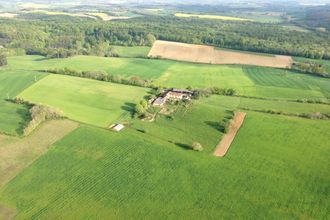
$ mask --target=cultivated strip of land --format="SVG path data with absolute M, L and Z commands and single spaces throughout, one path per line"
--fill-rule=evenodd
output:
M 116 20 L 121 19 L 128 19 L 131 17 L 123 16 L 112 16 L 105 13 L 100 13 L 93 12 L 89 13 L 84 13 L 87 15 L 93 16 L 99 18 L 104 21 Z
M 210 19 L 225 20 L 242 21 L 251 21 L 253 20 L 241 18 L 228 16 L 213 15 L 199 14 L 194 14 L 180 13 L 176 13 L 175 15 L 176 17 L 187 18 L 194 18 L 194 17 L 202 19 Z
M 226 134 L 225 134 L 215 150 L 214 155 L 218 157 L 224 157 L 227 152 L 236 135 L 243 123 L 246 115 L 247 114 L 243 112 L 239 112 L 235 114 L 232 125 L 230 131 Z
M 50 146 L 59 140 L 78 127 L 79 124 L 75 122 L 67 120 L 56 120 L 52 121 L 49 121 L 43 124 L 34 132 L 31 135 L 21 139 L 16 139 L 8 143 L 7 138 L 0 138 L 0 188 L 10 181 L 12 179 L 22 170 L 31 164 L 49 149 Z
M 236 64 L 247 65 L 262 66 L 280 68 L 290 68 L 293 62 L 291 56 L 282 56 L 278 55 L 270 56 L 241 52 L 226 50 L 217 49 L 212 46 L 201 45 L 197 45 L 174 42 L 164 41 L 157 40 L 154 44 L 148 55 L 150 57 L 156 57 L 175 60 L 199 63 L 214 64 Z

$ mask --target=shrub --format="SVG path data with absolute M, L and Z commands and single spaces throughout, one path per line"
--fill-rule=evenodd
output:
M 7 59 L 5 55 L 4 54 L 0 54 L 0 66 L 4 66 L 7 65 Z
M 192 150 L 196 151 L 200 151 L 198 152 L 203 151 L 203 149 L 202 145 L 198 142 L 194 142 L 191 147 L 192 149 Z
M 306 61 L 307 62 L 297 62 L 293 63 L 292 68 L 293 69 L 300 72 L 305 73 L 311 74 L 323 77 L 329 77 L 329 76 L 326 71 L 324 67 L 320 64 L 319 63 Z
M 29 134 L 43 122 L 47 120 L 56 119 L 62 118 L 62 115 L 54 109 L 53 108 L 39 105 L 34 105 L 30 110 L 31 119 L 28 124 L 27 124 L 23 130 L 23 133 L 25 136 Z
M 145 115 L 146 110 L 139 102 L 135 107 L 134 111 L 135 115 L 135 116 L 139 117 L 143 115 L 144 113 Z
M 143 100 L 140 101 L 141 106 L 145 109 L 147 109 L 149 105 L 147 101 L 143 99 Z

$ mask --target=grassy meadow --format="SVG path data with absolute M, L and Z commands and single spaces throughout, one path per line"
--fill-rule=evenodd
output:
M 41 70 L 67 67 L 78 70 L 103 70 L 110 74 L 119 75 L 123 77 L 129 78 L 133 76 L 138 76 L 143 79 L 152 79 L 155 85 L 184 88 L 190 86 L 194 88 L 217 87 L 236 89 L 240 95 L 282 99 L 300 99 L 304 98 L 313 99 L 330 98 L 330 79 L 321 78 L 305 74 L 296 73 L 288 70 L 260 67 L 252 67 L 233 65 L 219 65 L 197 64 L 164 60 L 160 60 L 133 58 L 108 58 L 88 56 L 77 56 L 65 59 L 48 59 L 38 56 L 23 56 L 19 57 L 10 57 L 8 66 L 12 69 L 24 69 Z
M 134 120 L 131 125 L 132 128 L 143 132 L 146 136 L 154 137 L 173 144 L 184 149 L 188 149 L 195 142 L 200 143 L 203 147 L 203 153 L 210 154 L 213 152 L 223 134 L 222 128 L 220 124 L 222 119 L 230 115 L 230 108 L 220 107 L 218 102 L 209 103 L 209 99 L 201 99 L 203 100 L 194 101 L 188 108 L 180 106 L 175 110 L 171 117 L 166 116 L 159 114 L 154 122 L 150 123 L 139 120 Z
M 9 65 L 0 72 L 0 96 L 0 120 L 0 131 L 14 134 L 19 126 L 26 120 L 27 109 L 19 110 L 22 106 L 3 101 L 9 91 L 11 97 L 17 96 L 34 103 L 52 106 L 60 110 L 68 118 L 83 123 L 80 127 L 49 147 L 49 151 L 17 175 L 12 174 L 10 182 L 0 188 L 0 210 L 10 210 L 16 219 L 168 219 L 313 219 L 325 219 L 328 214 L 328 185 L 330 176 L 327 167 L 329 155 L 329 138 L 330 120 L 314 120 L 260 113 L 255 111 L 268 110 L 281 111 L 293 114 L 321 112 L 330 115 L 330 105 L 298 103 L 291 100 L 306 98 L 311 99 L 330 98 L 330 80 L 305 74 L 300 74 L 285 70 L 272 68 L 198 64 L 161 60 L 130 58 L 109 58 L 78 56 L 65 59 L 49 59 L 39 56 L 9 57 Z M 178 105 L 171 116 L 158 114 L 154 122 L 149 122 L 131 118 L 131 114 L 135 104 L 149 93 L 149 89 L 69 76 L 42 73 L 37 71 L 65 67 L 80 70 L 102 70 L 108 73 L 128 78 L 135 76 L 152 80 L 156 85 L 183 88 L 190 86 L 197 88 L 213 87 L 234 88 L 242 95 L 262 97 L 267 99 L 220 96 L 213 96 L 192 101 L 188 108 Z M 247 117 L 225 158 L 216 158 L 211 155 L 223 134 L 220 122 L 232 112 L 247 108 Z M 129 123 L 122 132 L 116 133 L 106 129 L 111 123 Z M 200 142 L 205 150 L 200 153 L 186 149 L 194 142 Z M 0 139 L 4 145 L 1 150 L 16 144 L 3 135 Z M 38 148 L 38 139 L 28 142 Z M 14 140 L 26 147 L 24 139 Z M 129 49 L 124 47 L 123 53 L 127 54 Z M 140 49 L 129 53 L 141 53 Z M 22 162 L 16 158 L 17 165 Z M 37 130 L 30 139 L 41 130 Z M 63 130 L 57 126 L 57 131 Z M 0 168 L 0 174 L 5 175 Z
M 60 59 L 48 59 L 44 57 L 40 56 L 21 56 L 17 57 L 13 57 L 9 58 L 9 67 L 13 69 L 24 69 L 43 70 L 68 67 L 74 69 L 84 71 L 90 71 L 94 70 L 101 71 L 105 71 L 110 74 L 123 76 L 124 77 L 138 76 L 145 79 L 155 79 L 164 73 L 163 72 L 174 62 L 170 61 L 154 60 L 135 58 L 110 58 L 91 56 L 75 56 L 70 58 Z
M 63 114 L 71 119 L 90 124 L 103 127 L 107 127 L 113 123 L 117 123 L 121 121 L 130 118 L 134 105 L 146 95 L 148 90 L 144 88 L 109 83 L 75 77 L 59 75 L 49 75 L 22 92 L 18 96 L 33 103 L 37 103 L 54 107 L 63 112 Z
M 2 203 L 17 210 L 16 219 L 52 219 L 91 218 L 134 219 L 138 218 L 149 219 L 217 219 L 221 218 L 232 219 L 269 219 L 273 218 L 286 219 L 325 219 L 328 213 L 328 194 L 329 172 L 327 165 L 329 154 L 329 137 L 326 132 L 330 129 L 330 122 L 269 115 L 249 112 L 246 121 L 225 158 L 220 159 L 186 150 L 153 135 L 138 132 L 133 129 L 127 129 L 119 134 L 96 128 L 83 126 L 55 144 L 50 151 L 10 182 L 1 192 Z M 174 136 L 181 133 L 172 132 Z
M 33 71 L 29 71 L 9 70 L 0 68 L 0 129 L 0 133 L 3 133 L 11 135 L 19 135 L 22 133 L 22 129 L 24 125 L 29 119 L 29 109 L 25 106 L 16 104 L 6 101 L 7 98 L 13 98 L 17 95 L 22 91 L 37 81 L 42 78 L 48 74 L 43 74 Z
M 266 100 L 250 98 L 239 97 L 221 96 L 213 96 L 204 100 L 208 104 L 223 108 L 232 109 L 247 109 L 257 111 L 261 111 L 270 110 L 292 114 L 308 114 L 318 112 L 326 114 L 330 114 L 330 105 L 326 104 L 303 103 L 293 102 L 282 100 Z
M 151 48 L 146 46 L 132 46 L 134 47 L 119 46 L 113 45 L 115 46 L 112 46 L 117 54 L 121 57 L 127 57 L 131 58 L 138 57 L 147 57 L 149 52 Z

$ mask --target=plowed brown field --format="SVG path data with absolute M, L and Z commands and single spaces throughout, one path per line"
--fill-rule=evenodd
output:
M 293 62 L 291 56 L 281 56 L 277 55 L 271 56 L 248 53 L 217 49 L 211 46 L 189 44 L 173 42 L 163 41 L 157 40 L 150 51 L 148 57 L 156 57 L 175 60 L 199 63 L 220 64 L 235 64 L 250 65 L 271 67 L 280 68 L 290 68 Z

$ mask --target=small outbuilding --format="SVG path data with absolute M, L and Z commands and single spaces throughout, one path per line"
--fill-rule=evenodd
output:
M 125 126 L 121 124 L 116 124 L 114 125 L 110 128 L 114 131 L 118 132 L 125 128 Z

